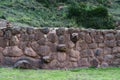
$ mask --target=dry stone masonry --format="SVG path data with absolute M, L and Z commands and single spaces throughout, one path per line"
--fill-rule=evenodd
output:
M 88 67 L 111 67 L 115 66 L 116 67 L 120 67 L 120 31 L 118 30 L 100 30 L 88 29 L 82 30 L 84 29 L 70 28 L 68 29 L 64 28 L 60 28 L 56 29 L 52 28 L 45 28 L 37 29 L 29 27 L 25 28 L 26 27 L 20 27 L 18 28 L 6 28 L 0 29 L 0 66 L 5 67 L 27 68 L 37 69 L 64 69 L 69 68 Z

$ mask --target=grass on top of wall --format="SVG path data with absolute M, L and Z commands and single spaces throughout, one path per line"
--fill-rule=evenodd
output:
M 0 68 L 0 80 L 120 80 L 120 68 L 107 68 L 91 69 L 92 68 L 84 69 L 79 69 L 63 70 L 24 70 L 20 69 L 4 68 Z

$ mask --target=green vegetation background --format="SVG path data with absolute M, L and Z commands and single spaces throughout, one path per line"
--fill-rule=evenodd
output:
M 80 4 L 83 3 L 88 7 L 85 9 L 89 9 L 90 6 L 94 7 L 98 6 L 102 6 L 108 9 L 108 15 L 112 17 L 114 22 L 114 20 L 120 20 L 120 0 L 0 0 L 0 18 L 8 20 L 12 22 L 23 23 L 21 24 L 26 24 L 37 27 L 80 27 L 91 28 L 96 28 L 96 27 L 101 29 L 101 27 L 104 29 L 104 28 L 108 28 L 110 27 L 102 27 L 104 26 L 99 27 L 93 25 L 93 27 L 91 26 L 90 27 L 88 26 L 87 27 L 84 25 L 78 20 L 76 21 L 74 18 L 72 18 L 68 17 L 70 5 L 71 6 L 72 4 L 74 8 L 73 2 L 74 3 Z M 89 22 L 87 21 L 85 17 L 84 24 Z M 99 21 L 99 18 L 96 18 L 92 20 L 94 20 Z M 112 23 L 112 27 L 109 28 L 114 28 Z M 88 24 L 86 25 L 90 25 L 90 24 Z M 79 21 L 79 23 L 77 22 L 78 21 Z M 90 22 L 91 23 L 92 25 L 92 22 Z M 95 23 L 96 24 L 99 22 Z M 101 23 L 100 21 L 99 23 Z

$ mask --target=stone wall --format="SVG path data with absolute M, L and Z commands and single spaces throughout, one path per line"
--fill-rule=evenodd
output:
M 5 29 L 0 29 L 0 65 L 3 67 L 10 67 L 27 68 L 31 68 L 50 69 L 63 69 L 67 68 L 86 67 L 108 67 L 115 66 L 119 67 L 120 65 L 120 31 L 118 30 L 102 30 L 86 29 L 86 30 L 71 28 L 67 29 L 63 28 L 56 29 L 50 28 L 34 29 L 36 28 L 3 28 Z

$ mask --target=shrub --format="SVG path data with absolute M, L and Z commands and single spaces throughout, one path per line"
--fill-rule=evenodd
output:
M 87 5 L 87 4 L 82 3 L 80 4 L 74 4 L 74 6 L 72 5 L 69 7 L 68 12 L 68 18 L 73 19 L 75 20 L 78 25 L 81 25 L 86 28 L 102 29 L 110 29 L 114 28 L 113 18 L 110 16 L 109 15 L 107 8 L 100 6 L 92 6 L 92 7 Z

